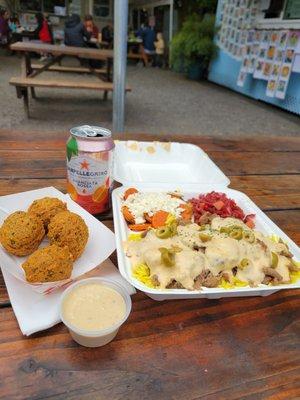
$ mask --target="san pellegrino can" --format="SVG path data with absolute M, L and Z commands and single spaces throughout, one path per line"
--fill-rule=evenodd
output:
M 70 130 L 71 135 L 67 142 L 67 190 L 72 199 L 93 215 L 104 213 L 110 209 L 110 198 L 113 182 L 113 158 L 114 144 L 110 130 L 101 127 L 84 125 L 75 127 Z

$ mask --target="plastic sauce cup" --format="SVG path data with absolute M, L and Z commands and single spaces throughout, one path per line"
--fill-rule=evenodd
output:
M 69 330 L 70 334 L 75 341 L 81 345 L 87 347 L 97 347 L 102 346 L 112 341 L 116 335 L 120 327 L 127 319 L 130 313 L 132 305 L 131 299 L 129 294 L 122 286 L 117 283 L 107 279 L 95 277 L 82 280 L 75 283 L 68 287 L 64 292 L 61 298 L 60 309 L 60 317 L 62 321 L 67 327 Z M 89 284 L 90 283 L 98 283 L 114 290 L 120 294 L 124 300 L 126 309 L 125 312 L 124 317 L 115 324 L 104 329 L 91 331 L 82 329 L 77 327 L 66 319 L 63 313 L 63 307 L 64 301 L 70 292 L 74 290 L 76 287 Z

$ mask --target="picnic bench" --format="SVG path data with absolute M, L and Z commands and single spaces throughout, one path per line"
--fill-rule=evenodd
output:
M 29 118 L 29 99 L 28 88 L 30 88 L 32 99 L 36 98 L 35 88 L 50 88 L 95 90 L 104 92 L 104 100 L 108 98 L 108 93 L 114 90 L 111 71 L 112 67 L 113 51 L 106 49 L 83 48 L 35 43 L 30 42 L 18 42 L 11 45 L 11 50 L 21 52 L 22 56 L 21 61 L 21 75 L 17 77 L 12 77 L 8 83 L 16 87 L 17 95 L 18 98 L 23 98 L 25 112 Z M 76 80 L 74 79 L 47 79 L 35 78 L 40 74 L 47 71 L 51 72 L 70 73 L 82 73 L 93 74 L 98 78 L 94 81 L 85 79 Z M 106 63 L 105 67 L 101 68 L 93 68 L 89 66 L 65 66 L 61 65 L 63 58 L 68 56 L 79 59 L 92 60 L 100 60 Z M 48 61 L 43 64 L 31 64 L 31 53 L 48 54 L 52 56 Z M 131 91 L 130 86 L 125 87 L 126 92 Z
M 263 400 L 299 400 L 300 296 L 299 290 L 283 290 L 267 297 L 255 297 L 187 300 L 154 301 L 141 292 L 132 296 L 133 308 L 128 320 L 120 330 L 115 340 L 103 347 L 92 349 L 81 347 L 72 340 L 65 326 L 61 324 L 29 337 L 22 336 L 13 312 L 5 285 L 0 272 L 0 399 L 33 399 L 52 398 L 68 400 L 82 399 L 137 400 Z M 300 245 L 300 137 L 255 137 L 247 138 L 183 136 L 167 135 L 164 140 L 192 143 L 202 148 L 231 180 L 230 187 L 244 192 L 281 228 L 296 242 Z M 65 192 L 66 185 L 65 145 L 69 132 L 30 132 L 6 130 L 0 132 L 0 158 L 2 163 L 0 182 L 0 196 L 52 185 Z M 161 135 L 125 134 L 115 138 L 139 140 L 162 140 Z M 106 215 L 102 221 L 108 228 L 113 229 L 112 215 Z M 110 258 L 117 265 L 116 253 Z

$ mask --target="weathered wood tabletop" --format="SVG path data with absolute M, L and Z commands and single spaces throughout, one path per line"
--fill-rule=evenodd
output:
M 113 50 L 107 49 L 100 49 L 88 48 L 69 46 L 56 45 L 41 43 L 34 43 L 30 41 L 25 42 L 17 42 L 11 45 L 10 47 L 12 51 L 26 52 L 49 53 L 56 56 L 62 55 L 67 56 L 76 56 L 82 58 L 104 60 L 106 60 L 113 57 Z
M 73 342 L 64 326 L 59 324 L 53 328 L 27 338 L 22 336 L 12 310 L 2 277 L 0 280 L 0 399 L 122 399 L 139 400 L 182 399 L 186 400 L 237 399 L 257 400 L 262 399 L 300 399 L 300 295 L 298 290 L 280 291 L 268 297 L 236 298 L 213 300 L 207 299 L 155 302 L 140 292 L 133 296 L 133 310 L 127 322 L 120 330 L 115 340 L 102 348 L 90 349 L 82 347 Z M 232 181 L 230 187 L 246 192 L 295 242 L 300 243 L 300 139 L 289 137 L 266 138 L 260 137 L 245 139 L 169 136 L 166 140 L 186 141 L 202 147 Z M 0 163 L 1 173 L 0 195 L 8 194 L 52 185 L 65 192 L 65 144 L 68 132 L 35 133 L 0 131 Z M 147 135 L 125 135 L 125 139 L 150 140 L 159 140 L 159 136 Z M 112 229 L 112 220 L 105 220 L 105 224 Z M 116 262 L 115 254 L 112 259 Z

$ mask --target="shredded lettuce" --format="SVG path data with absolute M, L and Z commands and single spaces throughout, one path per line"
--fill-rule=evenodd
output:
M 282 240 L 282 238 L 275 234 L 273 234 L 269 236 L 269 239 L 276 243 L 281 243 L 279 242 L 286 244 L 287 246 L 287 243 L 286 242 Z
M 226 289 L 233 289 L 239 287 L 244 287 L 248 286 L 248 283 L 246 282 L 244 282 L 234 277 L 232 283 L 227 281 L 223 278 L 222 277 L 221 282 L 218 287 L 220 287 Z
M 131 233 L 130 235 L 129 233 L 128 240 L 131 241 L 138 241 L 142 240 L 142 238 L 141 233 Z
M 290 275 L 291 283 L 296 283 L 300 278 L 300 262 L 298 262 L 294 260 L 292 260 L 292 261 L 297 268 L 299 268 L 299 271 L 290 271 Z
M 277 235 L 273 234 L 269 236 L 269 239 L 276 243 L 280 243 L 279 242 L 281 238 Z
M 150 274 L 150 268 L 145 264 L 138 264 L 132 269 L 132 273 L 133 277 L 147 286 L 151 288 L 155 288 L 155 286 L 152 281 Z
M 291 271 L 289 272 L 290 276 L 290 283 L 295 283 L 300 279 L 300 262 L 293 260 L 292 259 L 293 264 L 299 269 L 299 271 Z M 277 235 L 273 234 L 269 236 L 269 237 L 273 242 L 278 243 L 283 240 Z M 286 244 L 285 241 L 284 243 Z

